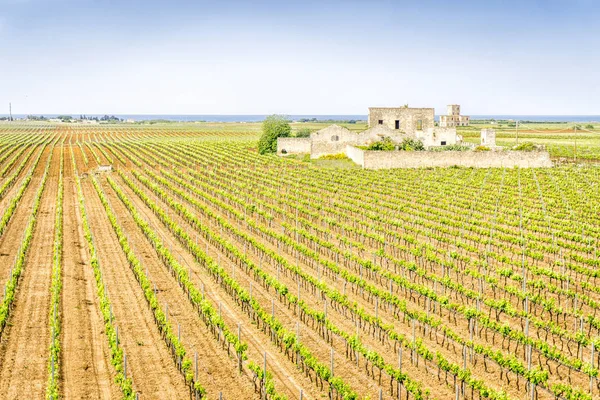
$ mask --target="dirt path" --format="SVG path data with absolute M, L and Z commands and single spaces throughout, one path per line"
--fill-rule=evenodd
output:
M 48 321 L 52 262 L 52 252 L 54 240 L 55 205 L 58 183 L 60 148 L 55 148 L 49 176 L 43 193 L 34 234 L 15 300 L 15 305 L 7 328 L 0 344 L 0 397 L 5 399 L 20 398 L 44 398 L 48 375 L 47 365 L 49 352 L 50 333 Z
M 128 375 L 133 378 L 134 386 L 140 395 L 140 399 L 173 399 L 187 397 L 188 390 L 181 375 L 178 371 L 151 315 L 140 287 L 131 274 L 128 263 L 97 194 L 89 179 L 82 182 L 92 232 L 96 239 L 95 243 L 108 292 L 119 331 L 120 340 L 123 345 L 128 358 Z
M 224 398 L 252 398 L 255 394 L 252 382 L 248 377 L 239 375 L 235 356 L 229 357 L 202 321 L 196 310 L 191 304 L 173 276 L 168 271 L 140 229 L 127 209 L 110 186 L 103 181 L 104 190 L 112 205 L 121 225 L 130 236 L 136 255 L 147 269 L 149 278 L 157 287 L 157 296 L 161 305 L 168 304 L 169 320 L 176 331 L 180 325 L 183 343 L 192 359 L 195 352 L 198 352 L 200 381 L 207 390 L 209 398 L 218 398 L 221 391 Z
M 63 385 L 62 392 L 65 398 L 84 399 L 118 398 L 121 394 L 114 382 L 114 369 L 110 364 L 110 356 L 107 338 L 104 334 L 104 327 L 96 294 L 93 272 L 85 246 L 78 204 L 76 186 L 73 177 L 73 169 L 68 146 L 65 150 L 64 206 L 64 228 L 62 314 L 63 319 L 62 338 Z
M 268 367 L 273 374 L 277 390 L 281 391 L 290 398 L 298 398 L 301 389 L 303 392 L 303 399 L 319 398 L 325 392 L 320 392 L 313 382 L 308 378 L 292 363 L 288 360 L 270 340 L 269 336 L 256 329 L 247 316 L 221 286 L 215 282 L 205 269 L 196 263 L 192 255 L 184 249 L 171 233 L 163 225 L 160 221 L 139 198 L 134 192 L 130 190 L 122 180 L 118 178 L 119 185 L 127 194 L 129 198 L 136 206 L 138 210 L 153 226 L 166 245 L 170 246 L 174 255 L 192 270 L 192 276 L 200 288 L 204 285 L 206 297 L 217 307 L 221 304 L 223 318 L 230 329 L 236 332 L 238 323 L 241 323 L 242 338 L 249 346 L 248 357 L 256 362 L 262 362 L 264 352 L 267 351 Z M 155 197 L 151 196 L 155 201 Z

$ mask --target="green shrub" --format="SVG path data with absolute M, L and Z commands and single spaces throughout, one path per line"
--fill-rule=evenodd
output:
M 258 150 L 260 154 L 276 153 L 277 148 L 277 138 L 282 137 L 290 137 L 291 128 L 286 117 L 279 115 L 271 115 L 264 120 L 262 126 L 262 132 L 263 132 L 258 144 Z
M 474 151 L 478 152 L 489 151 L 490 151 L 490 148 L 486 146 L 479 146 L 475 147 Z
M 381 141 L 375 142 L 368 146 L 366 150 L 387 151 L 395 150 L 395 145 L 392 140 L 388 137 L 384 137 Z
M 311 131 L 309 128 L 299 128 L 295 133 L 295 137 L 302 138 L 310 137 Z
M 594 125 L 590 124 L 587 124 L 585 127 L 585 129 L 594 129 Z
M 531 151 L 535 150 L 535 146 L 534 144 L 529 142 L 525 142 L 513 147 L 513 150 L 520 151 Z
M 399 150 L 410 151 L 424 151 L 425 149 L 424 145 L 423 144 L 420 140 L 415 139 L 405 138 L 401 143 L 399 146 Z

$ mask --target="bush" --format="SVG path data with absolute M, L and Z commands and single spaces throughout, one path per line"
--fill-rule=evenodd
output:
M 381 141 L 375 142 L 368 146 L 366 150 L 387 151 L 395 150 L 395 145 L 392 140 L 388 137 L 384 137 Z
M 587 124 L 585 127 L 585 129 L 594 129 L 594 126 L 591 124 Z
M 295 137 L 302 138 L 310 137 L 311 131 L 309 128 L 301 128 L 295 133 Z
M 513 147 L 513 150 L 520 151 L 531 151 L 535 150 L 535 146 L 534 144 L 529 142 L 525 142 Z
M 405 138 L 402 142 L 399 147 L 399 150 L 410 151 L 423 151 L 426 149 L 425 148 L 423 144 L 420 140 L 415 139 Z
M 478 152 L 489 151 L 490 151 L 490 148 L 486 146 L 479 146 L 475 147 L 474 151 Z
M 276 153 L 277 148 L 277 138 L 282 137 L 290 137 L 291 128 L 286 117 L 279 115 L 271 115 L 264 120 L 262 126 L 262 135 L 258 144 L 258 150 L 260 154 Z

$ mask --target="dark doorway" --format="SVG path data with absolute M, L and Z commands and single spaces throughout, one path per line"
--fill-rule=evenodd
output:
M 395 129 L 400 129 L 400 120 L 395 120 Z

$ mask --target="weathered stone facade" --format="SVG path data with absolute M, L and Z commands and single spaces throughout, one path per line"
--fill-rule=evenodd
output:
M 284 137 L 286 138 L 278 138 L 277 141 L 278 148 L 277 151 L 278 154 L 302 154 L 311 152 L 311 141 L 310 137 L 302 138 Z
M 406 138 L 417 139 L 416 135 L 412 134 L 409 134 L 399 130 L 391 129 L 384 125 L 376 125 L 358 134 L 358 138 L 357 145 L 368 145 L 375 142 L 380 141 L 385 138 L 390 138 L 393 142 L 400 143 Z
M 369 109 L 368 125 L 372 128 L 377 125 L 383 125 L 391 129 L 401 131 L 408 134 L 416 134 L 417 131 L 424 131 L 435 126 L 435 112 L 433 108 L 408 108 L 410 107 L 385 108 L 373 107 Z
M 549 153 L 545 151 L 534 151 L 530 152 L 516 151 L 485 151 L 481 152 L 469 151 L 449 151 L 437 152 L 417 151 L 413 152 L 407 151 L 366 151 L 349 145 L 346 151 L 347 156 L 365 169 L 415 168 L 434 167 L 444 167 L 457 166 L 483 168 L 500 167 L 540 168 L 553 166 Z
M 496 133 L 494 129 L 482 129 L 481 132 L 481 145 L 484 146 L 492 148 L 496 147 Z
M 464 126 L 468 126 L 470 122 L 470 117 L 466 116 L 460 115 L 460 105 L 455 104 L 447 106 L 447 115 L 440 116 L 440 127 L 449 127 Z
M 344 153 L 347 144 L 354 144 L 358 142 L 358 134 L 338 125 L 332 125 L 311 134 L 310 138 L 311 140 L 311 158 L 318 158 L 325 155 Z
M 423 142 L 425 147 L 434 147 L 450 145 L 454 145 L 458 143 L 462 142 L 462 137 L 456 133 L 456 128 L 446 128 L 434 127 L 436 128 L 431 128 L 425 131 L 420 131 L 416 133 L 416 137 Z

